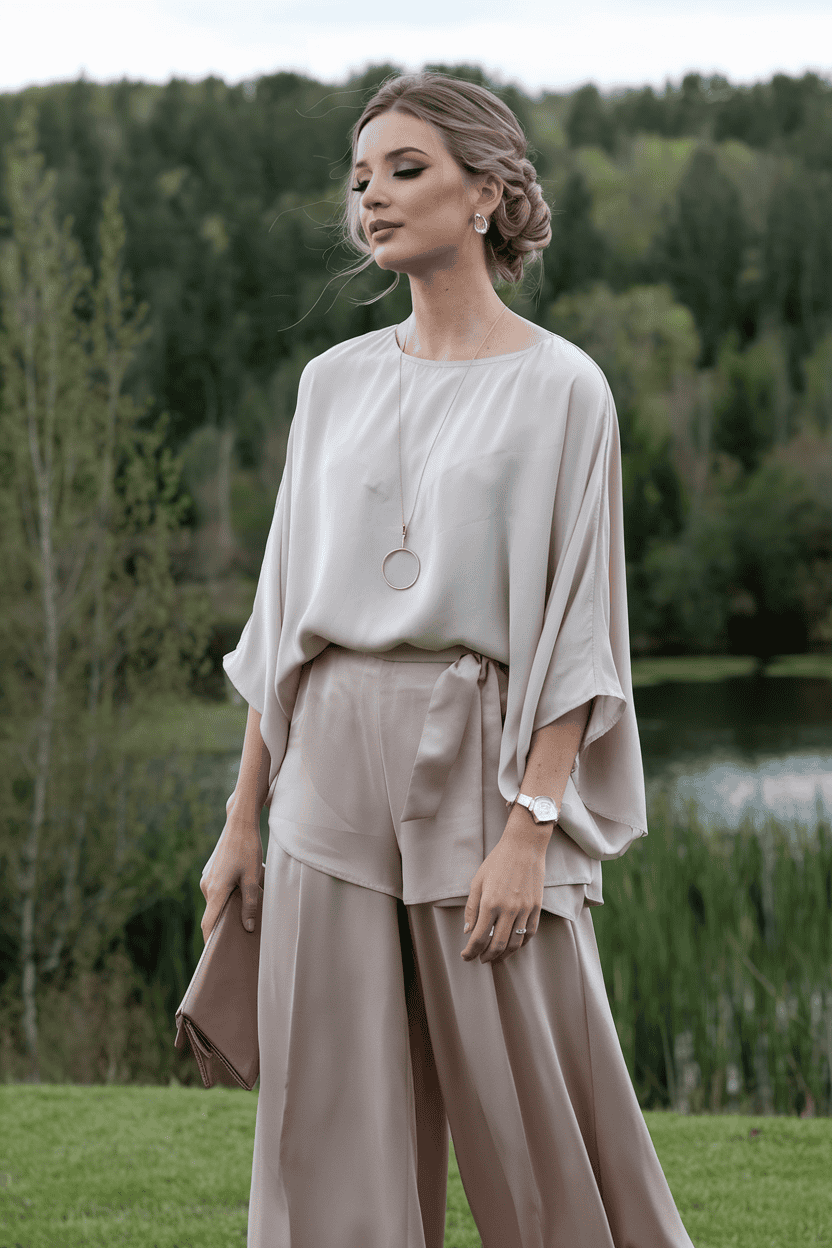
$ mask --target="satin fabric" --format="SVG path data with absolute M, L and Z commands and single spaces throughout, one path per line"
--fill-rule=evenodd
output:
M 413 906 L 321 872 L 289 856 L 272 836 L 267 853 L 259 986 L 260 1074 L 246 1248 L 444 1248 L 449 1133 L 483 1248 L 692 1248 L 633 1091 L 605 993 L 590 909 L 585 905 L 575 921 L 543 912 L 535 938 L 502 965 L 464 962 L 459 955 L 466 942 L 461 907 Z
M 285 850 L 301 861 L 343 879 L 413 903 L 464 904 L 477 869 L 502 836 L 509 813 L 497 785 L 500 737 L 508 681 L 502 666 L 457 646 L 434 654 L 405 645 L 379 656 L 330 645 L 303 668 L 284 761 L 270 794 L 269 830 Z M 601 863 L 583 853 L 574 839 L 583 830 L 565 802 L 560 825 L 555 827 L 547 845 L 543 905 L 550 912 L 575 918 L 588 895 L 591 904 L 602 904 Z
M 405 644 L 432 653 L 455 645 L 506 666 L 508 675 L 495 785 L 505 802 L 518 796 L 533 731 L 591 700 L 592 711 L 564 801 L 566 831 L 583 857 L 586 895 L 595 871 L 590 862 L 617 857 L 646 832 L 644 782 L 630 675 L 619 434 L 613 398 L 603 373 L 587 355 L 554 333 L 524 351 L 462 362 L 425 360 L 401 355 L 393 325 L 340 343 L 308 362 L 301 375 L 284 468 L 251 614 L 235 650 L 222 660 L 231 682 L 262 717 L 260 727 L 271 758 L 270 786 L 281 767 L 303 667 L 330 644 L 381 655 Z M 412 589 L 394 591 L 381 576 L 382 558 L 402 541 L 397 410 L 399 364 L 403 369 L 402 456 L 409 547 L 419 553 L 422 571 Z M 467 370 L 436 442 L 433 437 L 460 383 L 461 370 Z M 565 886 L 574 881 L 573 856 L 565 857 Z

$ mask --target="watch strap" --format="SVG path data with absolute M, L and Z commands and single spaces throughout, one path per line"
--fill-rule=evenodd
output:
M 552 822 L 557 823 L 560 811 L 554 800 L 545 795 L 536 795 L 533 797 L 520 792 L 516 797 L 515 802 L 529 809 L 531 815 L 535 822 Z M 538 820 L 532 808 L 537 798 L 542 796 L 547 798 L 545 799 L 550 802 L 555 811 L 554 820 Z

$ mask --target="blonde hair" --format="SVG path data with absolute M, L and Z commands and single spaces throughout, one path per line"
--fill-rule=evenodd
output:
M 503 197 L 492 214 L 484 239 L 486 263 L 491 281 L 518 284 L 524 277 L 526 264 L 541 260 L 543 250 L 551 242 L 551 212 L 538 182 L 535 167 L 526 156 L 528 141 L 513 111 L 491 91 L 479 85 L 438 72 L 426 71 L 396 76 L 384 81 L 365 107 L 351 131 L 352 161 L 354 165 L 359 134 L 368 121 L 387 111 L 405 112 L 438 128 L 449 154 L 470 178 L 493 174 L 504 182 Z M 345 190 L 345 202 L 340 224 L 343 240 L 367 259 L 347 272 L 352 277 L 373 264 L 371 248 L 360 232 L 360 203 L 352 189 L 353 173 L 352 169 Z M 382 294 L 362 303 L 373 303 L 397 287 L 401 273 Z

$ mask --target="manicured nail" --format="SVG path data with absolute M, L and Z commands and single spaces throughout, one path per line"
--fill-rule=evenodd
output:
M 464 933 L 468 932 L 470 927 L 470 923 L 466 922 L 464 926 Z
M 254 927 L 254 919 L 248 919 L 245 923 L 246 930 L 253 931 Z

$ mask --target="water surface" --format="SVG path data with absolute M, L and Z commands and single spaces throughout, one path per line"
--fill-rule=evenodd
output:
M 694 800 L 702 822 L 736 826 L 747 817 L 759 824 L 767 815 L 812 826 L 820 813 L 832 819 L 832 682 L 819 677 L 736 677 L 709 683 L 668 683 L 637 688 L 634 695 L 642 744 L 648 800 L 663 790 L 677 809 Z

